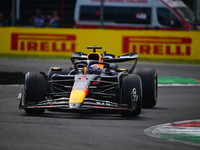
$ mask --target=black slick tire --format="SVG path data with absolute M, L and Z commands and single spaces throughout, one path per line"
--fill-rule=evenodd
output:
M 136 117 L 141 113 L 142 105 L 142 85 L 140 77 L 137 75 L 132 74 L 128 74 L 128 75 L 123 76 L 121 82 L 121 103 L 124 104 L 128 104 L 132 107 L 132 111 L 121 111 L 121 115 L 124 117 Z M 137 96 L 137 102 L 136 100 L 133 105 L 132 103 L 133 103 L 132 101 L 135 96 Z
M 143 108 L 151 108 L 155 106 L 156 106 L 157 100 L 158 87 L 157 83 L 158 85 L 157 78 L 157 74 L 155 69 L 147 68 L 143 68 L 145 69 L 137 69 L 133 72 L 138 75 L 139 75 L 142 81 L 143 93 Z
M 28 72 L 25 77 L 25 105 L 29 105 L 37 103 L 41 101 L 45 100 L 46 92 L 46 79 L 45 75 L 44 75 L 40 73 Z M 41 114 L 45 112 L 45 109 L 35 108 L 24 108 L 25 112 L 31 114 Z
M 53 74 L 57 74 L 64 75 L 70 74 L 69 73 L 71 70 L 71 68 L 62 68 L 62 70 L 60 71 L 53 70 L 52 72 L 51 68 L 48 72 L 48 80 L 51 80 Z

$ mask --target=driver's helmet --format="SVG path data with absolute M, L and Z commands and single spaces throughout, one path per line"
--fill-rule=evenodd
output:
M 100 70 L 101 70 L 99 65 L 98 64 L 94 64 L 90 66 L 89 67 L 89 74 L 100 74 Z

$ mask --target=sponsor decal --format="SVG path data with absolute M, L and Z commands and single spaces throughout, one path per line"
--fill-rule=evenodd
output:
M 145 55 L 164 56 L 162 55 L 169 56 L 191 56 L 191 49 L 192 39 L 189 37 L 165 37 L 139 36 L 124 36 L 122 42 L 122 52 L 124 53 L 128 53 L 132 52 L 134 53 L 138 53 L 141 55 Z
M 18 51 L 37 52 L 53 52 L 57 53 L 62 52 L 74 52 L 75 50 L 76 41 L 76 37 L 75 35 L 59 34 L 46 34 L 28 33 L 12 33 L 11 36 L 11 51 Z

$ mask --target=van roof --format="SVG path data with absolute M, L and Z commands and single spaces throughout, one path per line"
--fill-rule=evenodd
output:
M 156 5 L 157 6 L 161 6 L 166 5 L 170 7 L 186 7 L 186 5 L 180 0 L 104 0 L 104 5 L 107 6 L 137 6 L 145 5 L 146 6 L 152 6 Z M 100 1 L 102 0 L 77 0 L 77 5 L 100 5 Z

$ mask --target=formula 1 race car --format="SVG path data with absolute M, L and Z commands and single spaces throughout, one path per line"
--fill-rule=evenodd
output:
M 122 116 L 129 117 L 133 117 L 138 116 L 141 112 L 142 107 L 146 107 L 150 108 L 155 106 L 157 101 L 157 74 L 155 69 L 135 69 L 138 58 L 138 53 L 131 53 L 121 56 L 116 56 L 105 52 L 102 54 L 96 52 L 96 49 L 101 49 L 101 47 L 97 47 L 86 47 L 94 51 L 88 54 L 89 55 L 79 52 L 74 52 L 71 60 L 74 67 L 69 69 L 58 67 L 51 67 L 49 71 L 41 71 L 37 73 L 29 72 L 25 75 L 25 83 L 18 97 L 20 101 L 19 108 L 24 109 L 26 113 L 34 114 L 35 113 L 44 113 L 45 109 L 60 109 L 64 110 L 67 109 L 74 110 L 97 109 L 119 110 Z M 117 63 L 130 61 L 134 60 L 133 66 L 129 69 L 119 69 Z

